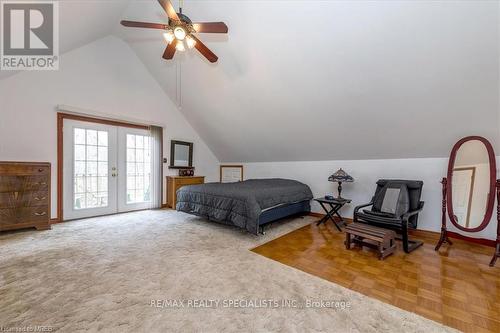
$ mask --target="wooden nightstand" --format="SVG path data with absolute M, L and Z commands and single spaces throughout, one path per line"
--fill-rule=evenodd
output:
M 205 176 L 167 176 L 167 206 L 171 208 L 175 209 L 176 203 L 176 194 L 177 190 L 183 186 L 188 185 L 203 184 Z

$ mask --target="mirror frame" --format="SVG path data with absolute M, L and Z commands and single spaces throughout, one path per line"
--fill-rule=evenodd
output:
M 468 136 L 460 140 L 454 145 L 450 156 L 447 173 L 447 179 L 448 185 L 446 190 L 447 192 L 447 200 L 448 216 L 454 226 L 460 230 L 468 232 L 477 232 L 483 230 L 490 222 L 494 209 L 496 190 L 496 160 L 494 151 L 492 145 L 486 138 L 479 136 Z M 453 177 L 453 171 L 458 151 L 463 144 L 469 141 L 473 141 L 475 140 L 481 141 L 485 146 L 488 152 L 490 175 L 489 197 L 488 198 L 486 211 L 483 220 L 480 225 L 474 228 L 466 228 L 458 224 L 455 220 L 454 216 L 452 195 Z
M 194 169 L 193 164 L 193 144 L 192 142 L 188 142 L 175 140 L 171 140 L 170 155 L 170 162 L 169 169 Z M 176 166 L 173 164 L 175 160 L 175 145 L 184 145 L 189 147 L 189 161 L 188 166 Z

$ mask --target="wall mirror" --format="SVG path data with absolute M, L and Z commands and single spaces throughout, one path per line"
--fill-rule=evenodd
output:
M 193 158 L 193 143 L 181 141 L 173 140 L 171 141 L 170 162 L 169 168 L 174 169 L 184 169 L 193 168 L 192 162 Z
M 459 140 L 452 149 L 447 170 L 447 177 L 442 180 L 443 187 L 442 218 L 441 237 L 436 247 L 437 251 L 443 243 L 453 244 L 448 237 L 446 225 L 447 216 L 454 226 L 460 230 L 471 233 L 478 232 L 486 228 L 490 222 L 493 214 L 495 199 L 498 195 L 495 153 L 491 144 L 487 139 L 477 136 L 471 136 Z M 498 232 L 496 253 L 490 265 L 494 265 L 499 252 L 500 226 L 497 226 Z

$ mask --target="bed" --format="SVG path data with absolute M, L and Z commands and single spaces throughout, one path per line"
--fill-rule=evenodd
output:
M 310 201 L 313 197 L 309 186 L 294 180 L 274 178 L 272 179 L 254 179 L 233 183 L 209 183 L 197 185 L 184 186 L 177 191 L 177 199 L 176 210 L 203 217 L 209 220 L 235 226 L 246 230 L 257 235 L 268 223 L 299 213 L 310 212 Z

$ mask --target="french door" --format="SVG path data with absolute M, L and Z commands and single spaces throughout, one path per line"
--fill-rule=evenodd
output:
M 63 204 L 63 219 L 68 220 L 96 216 L 149 208 L 151 204 L 152 175 L 151 156 L 152 143 L 148 130 L 121 127 L 95 123 L 71 120 L 64 120 L 63 133 L 63 191 L 64 195 Z

